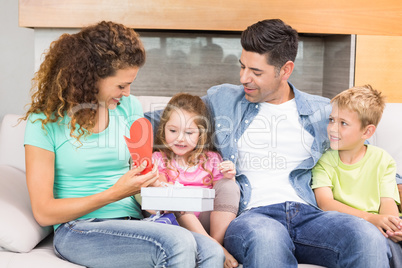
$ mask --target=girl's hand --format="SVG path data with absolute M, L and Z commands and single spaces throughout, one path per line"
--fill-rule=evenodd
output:
M 159 171 L 158 174 L 158 179 L 153 183 L 147 186 L 150 187 L 165 187 L 167 186 L 167 182 L 166 178 L 164 174 L 159 174 Z M 155 159 L 153 165 L 153 170 L 155 167 L 155 165 L 158 169 L 159 164 L 158 160 Z
M 157 165 L 155 165 L 151 171 L 144 175 L 140 175 L 140 172 L 145 169 L 146 165 L 145 160 L 141 165 L 130 170 L 119 179 L 111 188 L 116 196 L 116 200 L 118 200 L 140 193 L 142 187 L 147 187 L 155 183 L 159 176 Z
M 236 174 L 236 171 L 234 163 L 231 161 L 227 160 L 220 163 L 219 168 L 220 172 L 223 174 L 224 178 L 231 179 L 235 180 L 234 179 Z

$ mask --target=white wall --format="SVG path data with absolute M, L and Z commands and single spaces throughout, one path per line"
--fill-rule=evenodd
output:
M 0 0 L 0 102 L 0 122 L 4 115 L 8 113 L 23 114 L 25 110 L 25 105 L 29 103 L 30 99 L 29 94 L 31 86 L 31 82 L 34 72 L 34 29 L 20 28 L 18 25 L 18 0 Z
M 23 114 L 26 110 L 26 105 L 30 103 L 31 80 L 41 61 L 43 52 L 48 49 L 51 42 L 56 39 L 63 33 L 76 33 L 78 29 L 47 29 L 37 28 L 36 30 L 18 27 L 18 0 L 0 0 L 0 121 L 6 113 Z M 180 67 L 176 73 L 171 74 L 165 70 L 174 66 L 182 66 L 181 57 L 175 57 L 179 60 L 176 64 L 171 64 L 168 57 L 163 58 L 162 63 L 166 62 L 171 65 L 158 67 L 160 62 L 152 64 L 152 48 L 156 45 L 152 43 L 155 38 L 152 34 L 143 32 L 141 36 L 148 53 L 148 60 L 141 72 L 139 77 L 133 85 L 132 91 L 133 95 L 159 95 L 172 96 L 175 91 L 189 91 L 190 85 L 195 84 L 196 91 L 191 93 L 203 95 L 210 86 L 222 83 L 231 83 L 238 84 L 238 64 L 233 66 L 234 70 L 230 77 L 221 75 L 218 78 L 223 80 L 214 80 L 209 73 L 211 68 L 205 73 L 190 72 L 190 79 L 183 79 Z M 316 37 L 301 36 L 299 43 L 301 47 L 291 79 L 295 86 L 304 91 L 315 94 L 323 94 L 323 62 L 325 37 L 316 36 Z M 349 63 L 350 50 L 344 48 L 350 48 L 349 36 L 345 36 L 346 42 L 338 42 L 331 51 L 337 52 L 346 51 L 346 60 L 338 55 L 331 58 L 331 65 L 335 58 L 347 63 L 340 68 L 345 70 L 345 79 L 339 79 L 339 73 L 333 74 L 337 82 L 336 88 L 343 90 L 349 87 L 349 77 L 348 72 L 353 70 Z M 163 38 L 173 39 L 171 35 L 176 36 L 176 42 L 186 43 L 185 39 L 189 37 L 179 33 L 170 34 L 160 33 Z M 161 37 L 156 36 L 157 45 L 161 45 Z M 195 80 L 195 73 L 199 76 L 201 80 Z M 167 84 L 173 84 L 173 88 L 167 88 Z M 241 49 L 238 44 L 239 54 L 234 56 L 238 58 Z M 189 86 L 185 84 L 187 80 L 191 81 Z M 346 85 L 338 85 L 340 80 Z M 163 80 L 163 75 L 167 76 L 167 80 Z M 202 84 L 203 79 L 209 84 Z M 210 36 L 204 33 L 199 35 Z M 235 47 L 232 43 L 229 47 Z M 158 61 L 162 60 L 158 56 Z M 158 70 L 157 75 L 154 70 Z M 326 84 L 324 88 L 329 88 Z M 209 37 L 212 41 L 214 38 Z

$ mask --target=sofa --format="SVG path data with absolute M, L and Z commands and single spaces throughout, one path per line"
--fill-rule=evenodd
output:
M 82 267 L 57 258 L 53 251 L 52 240 L 53 227 L 42 227 L 35 221 L 31 209 L 30 202 L 25 180 L 25 162 L 23 141 L 24 137 L 25 121 L 18 123 L 20 115 L 8 114 L 3 118 L 0 130 L 0 211 L 1 215 L 0 224 L 0 267 L 12 268 L 17 267 L 36 267 L 47 268 Z M 402 103 L 389 103 L 386 107 L 383 117 L 374 136 L 370 139 L 371 143 L 387 150 L 396 160 L 398 167 L 398 173 L 402 173 L 402 141 L 397 141 L 402 132 Z M 170 97 L 158 97 L 140 96 L 138 98 L 142 104 L 144 111 L 163 109 Z M 300 263 L 299 267 L 317 267 L 317 266 Z

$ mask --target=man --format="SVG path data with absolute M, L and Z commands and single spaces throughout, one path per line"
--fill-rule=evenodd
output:
M 310 184 L 311 180 L 311 170 L 328 146 L 326 128 L 330 111 L 329 99 L 304 93 L 296 89 L 288 80 L 293 71 L 298 45 L 298 33 L 279 19 L 261 21 L 249 27 L 242 33 L 241 42 L 243 49 L 240 59 L 240 81 L 242 86 L 224 84 L 210 88 L 204 99 L 208 104 L 214 119 L 216 146 L 224 158 L 236 162 L 238 175 L 236 179 L 241 189 L 241 197 L 239 215 L 229 226 L 225 234 L 224 247 L 245 267 L 297 267 L 298 262 L 315 264 L 327 267 L 388 267 L 389 250 L 385 239 L 374 225 L 352 216 L 335 212 L 324 212 L 318 209 Z
M 240 77 L 241 86 L 226 84 L 210 88 L 203 99 L 210 107 L 215 127 L 215 144 L 225 160 L 229 159 L 237 165 L 237 179 L 241 192 L 238 217 L 230 223 L 225 235 L 224 246 L 243 267 L 297 267 L 298 263 L 309 263 L 329 267 L 389 267 L 390 252 L 385 239 L 374 225 L 353 216 L 336 212 L 324 212 L 318 208 L 311 186 L 311 170 L 329 145 L 326 129 L 331 108 L 328 99 L 304 93 L 296 89 L 288 80 L 293 71 L 298 45 L 298 32 L 278 19 L 261 21 L 248 27 L 242 34 L 241 39 L 243 50 L 239 61 L 241 66 Z M 152 123 L 158 122 L 157 114 L 148 115 Z M 233 261 L 233 268 L 238 265 Z

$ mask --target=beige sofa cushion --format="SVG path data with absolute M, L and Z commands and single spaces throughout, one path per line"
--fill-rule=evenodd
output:
M 52 227 L 41 227 L 35 220 L 32 213 L 30 201 L 25 178 L 25 173 L 18 169 L 10 166 L 0 165 L 0 209 L 1 213 L 0 226 L 0 247 L 15 252 L 28 252 L 34 248 L 40 241 L 52 232 Z
M 53 249 L 53 235 L 50 235 L 38 245 L 38 246 L 28 253 L 17 253 L 2 251 L 0 249 L 0 267 L 14 268 L 29 267 L 52 268 L 72 268 L 85 267 L 79 265 L 68 262 L 61 259 L 56 256 Z

